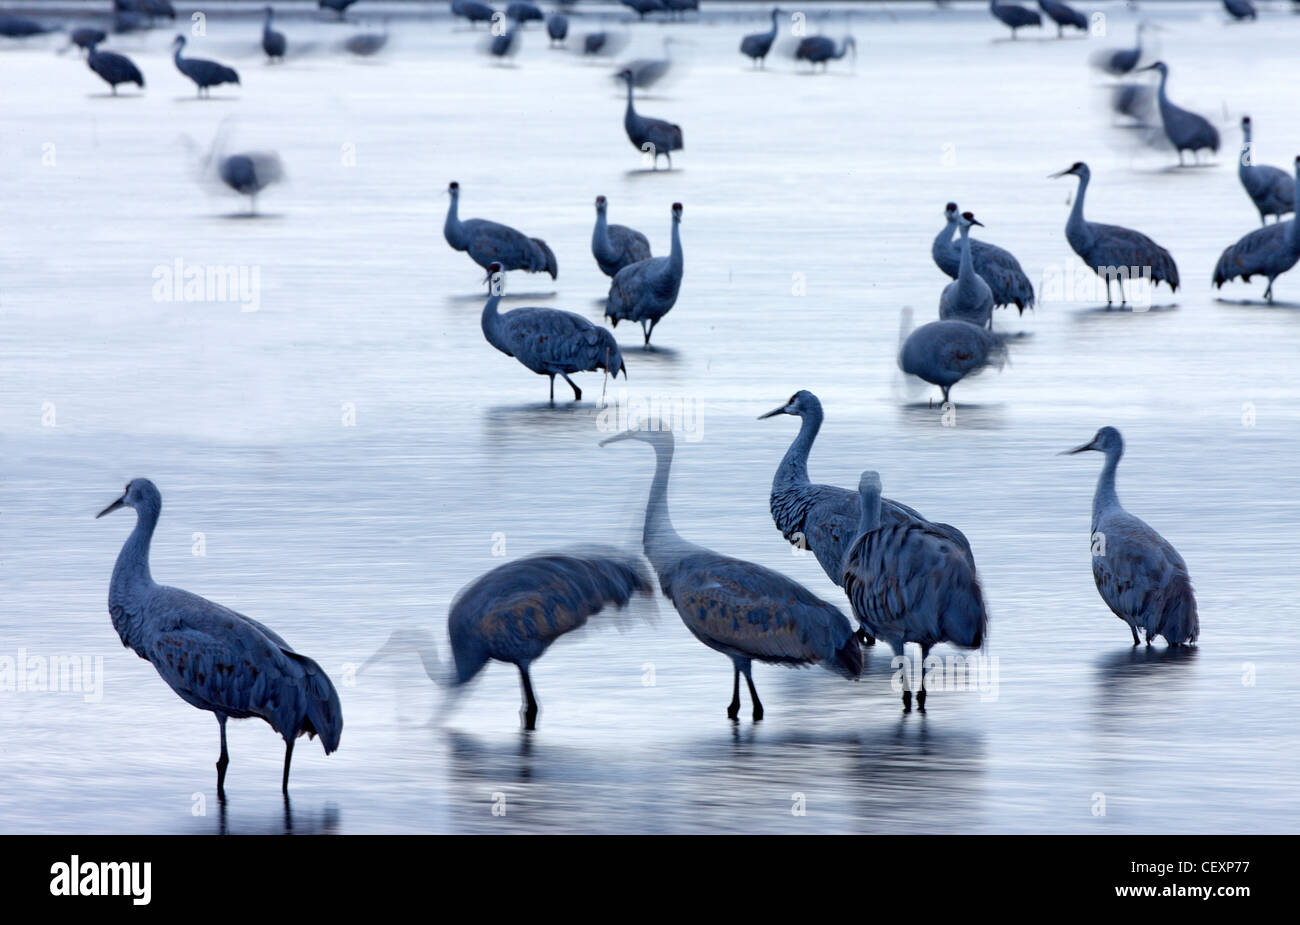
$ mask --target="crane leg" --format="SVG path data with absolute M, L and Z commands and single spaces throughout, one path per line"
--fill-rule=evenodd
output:
M 904 656 L 901 678 L 903 689 L 902 696 L 903 708 L 903 712 L 907 713 L 911 712 L 912 704 L 912 693 L 910 689 L 909 672 L 909 667 L 906 659 Z M 905 655 L 905 651 L 900 651 L 897 647 L 894 652 L 898 655 Z
M 549 374 L 550 384 L 550 402 L 553 406 L 554 402 L 554 374 Z
M 763 720 L 764 712 L 751 677 L 751 667 L 749 663 L 746 663 L 743 670 L 751 699 L 753 709 L 752 718 L 755 721 Z
M 739 686 L 740 670 L 738 666 L 734 666 L 733 689 L 733 697 L 727 709 L 727 714 L 728 718 L 733 720 L 737 719 L 740 708 L 740 699 Z
M 581 389 L 571 380 L 567 374 L 561 372 L 561 375 L 572 388 L 574 392 L 574 401 L 580 401 L 582 397 Z
M 1137 631 L 1135 627 L 1130 623 L 1130 628 L 1132 636 L 1133 642 L 1133 646 L 1135 647 L 1140 644 L 1140 639 Z
M 534 695 L 527 666 L 519 666 L 521 685 L 524 701 L 520 713 L 524 723 L 525 730 L 531 731 L 536 729 L 536 718 L 538 714 L 538 704 Z
M 1272 290 L 1273 281 L 1274 280 L 1270 279 L 1265 291 L 1264 296 L 1267 301 L 1271 303 L 1273 301 Z
M 217 718 L 220 729 L 220 740 L 221 748 L 219 757 L 216 763 L 217 775 L 217 790 L 218 800 L 224 802 L 225 798 L 224 785 L 224 779 L 229 762 L 226 737 L 226 716 L 218 714 Z
M 930 646 L 922 646 L 922 657 L 920 673 L 920 689 L 916 695 L 916 699 L 918 711 L 924 713 L 925 711 L 926 692 L 925 687 L 925 662 L 928 657 Z
M 290 736 L 286 741 L 285 757 L 284 762 L 282 780 L 282 792 L 287 798 L 288 792 L 288 785 L 292 755 L 295 741 L 295 737 Z

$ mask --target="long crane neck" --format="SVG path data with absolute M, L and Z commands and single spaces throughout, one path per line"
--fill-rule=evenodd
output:
M 1101 513 L 1108 509 L 1120 506 L 1115 487 L 1117 465 L 1122 455 L 1122 449 L 1116 448 L 1106 451 L 1106 460 L 1099 478 L 1094 496 L 1093 509 L 1093 519 L 1095 524 Z
M 606 212 L 602 209 L 597 211 L 595 227 L 593 233 L 593 248 L 602 253 L 608 253 L 612 248 L 612 244 L 609 239 Z
M 674 215 L 671 232 L 671 248 L 669 258 L 669 263 L 675 275 L 680 275 L 683 269 L 684 257 L 680 237 L 680 220 Z
M 504 346 L 500 333 L 501 316 L 498 310 L 502 294 L 498 291 L 494 291 L 489 296 L 486 302 L 481 315 L 481 326 L 485 337 L 494 347 L 507 353 L 513 352 Z
M 771 14 L 772 25 L 769 34 L 773 39 L 776 37 L 778 30 L 778 11 L 774 8 Z
M 1084 217 L 1084 205 L 1087 188 L 1090 181 L 1090 176 L 1080 176 L 1075 198 L 1067 225 L 1071 228 L 1083 230 L 1086 224 Z
M 636 115 L 634 107 L 633 94 L 633 81 L 629 78 L 624 78 L 627 85 L 627 96 L 626 117 L 634 119 Z
M 1288 229 L 1289 241 L 1293 250 L 1300 252 L 1300 161 L 1297 161 L 1295 169 L 1295 178 L 1293 200 L 1293 206 L 1294 214 Z
M 160 513 L 160 506 L 143 501 L 137 508 L 137 523 L 121 549 L 111 578 L 109 599 L 110 609 L 115 605 L 125 605 L 134 594 L 153 585 L 149 562 L 151 541 Z
M 674 450 L 671 442 L 654 442 L 653 446 L 656 456 L 656 467 L 647 505 L 643 535 L 645 554 L 661 577 L 689 547 L 676 531 L 671 521 L 667 501 L 667 489 Z
M 774 479 L 774 487 L 789 487 L 807 485 L 810 481 L 807 470 L 807 463 L 812 447 L 823 421 L 823 415 L 820 405 L 802 414 L 800 430 L 784 456 Z
M 932 245 L 932 255 L 937 261 L 939 256 L 947 252 L 952 243 L 957 223 L 955 215 L 949 215 L 945 225 L 936 236 Z
M 444 224 L 444 235 L 448 242 L 454 245 L 458 242 L 461 226 L 458 213 L 458 196 L 454 191 L 450 196 L 449 206 Z
M 960 229 L 961 241 L 961 255 L 959 269 L 959 279 L 970 281 L 974 273 L 971 249 L 970 226 L 963 224 Z

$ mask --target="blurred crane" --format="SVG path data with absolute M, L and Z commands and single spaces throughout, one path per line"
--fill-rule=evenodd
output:
M 264 8 L 265 16 L 262 35 L 262 48 L 270 61 L 282 61 L 287 49 L 287 42 L 283 33 L 272 28 L 273 8 L 269 5 Z
M 766 32 L 749 34 L 743 37 L 740 44 L 740 52 L 751 59 L 754 66 L 765 66 L 765 59 L 771 48 L 778 34 L 778 21 L 781 11 L 778 7 L 774 7 L 771 12 L 772 27 Z
M 181 72 L 195 83 L 198 96 L 210 95 L 210 88 L 225 83 L 240 84 L 239 76 L 234 69 L 210 60 L 182 57 L 182 50 L 187 42 L 185 36 L 177 35 L 173 43 L 175 65 Z
M 993 364 L 1002 369 L 1007 357 L 1004 339 L 985 328 L 962 320 L 939 320 L 920 326 L 906 335 L 899 352 L 898 365 L 902 371 L 942 388 L 943 402 L 950 402 L 950 388 L 964 378 L 978 373 Z
M 479 22 L 491 22 L 495 13 L 494 9 L 489 5 L 478 0 L 451 0 L 451 10 L 454 16 L 462 17 L 468 20 L 474 29 Z
M 623 79 L 627 87 L 627 103 L 625 111 L 624 125 L 628 138 L 638 150 L 652 155 L 653 165 L 656 170 L 658 157 L 662 155 L 668 159 L 668 167 L 671 171 L 671 151 L 683 150 L 683 134 L 680 126 L 660 119 L 638 115 L 634 107 L 634 76 L 631 71 L 625 69 L 617 75 Z
M 808 61 L 814 70 L 817 63 L 823 64 L 823 70 L 828 70 L 830 60 L 840 60 L 851 51 L 854 59 L 856 59 L 856 42 L 852 36 L 845 36 L 837 49 L 833 40 L 825 36 L 811 36 L 802 39 L 795 48 L 795 60 Z
M 99 51 L 96 44 L 90 44 L 88 48 L 87 63 L 89 68 L 111 86 L 113 96 L 117 96 L 117 85 L 123 83 L 134 83 L 143 90 L 144 84 L 143 76 L 137 66 L 126 56 L 110 51 Z
M 1160 75 L 1158 94 L 1159 111 L 1165 135 L 1178 152 L 1180 167 L 1184 163 L 1183 152 L 1190 149 L 1196 161 L 1199 150 L 1206 147 L 1217 154 L 1221 138 L 1216 128 L 1204 117 L 1179 107 L 1168 100 L 1167 91 L 1168 67 L 1164 62 L 1158 61 L 1140 70 L 1157 70 Z
M 992 15 L 1010 28 L 1012 39 L 1016 39 L 1016 31 L 1020 28 L 1030 26 L 1041 27 L 1042 23 L 1040 13 L 1012 3 L 1002 3 L 997 0 L 990 0 L 990 11 Z
M 1055 22 L 1058 32 L 1058 38 L 1063 38 L 1063 29 L 1067 26 L 1073 27 L 1086 34 L 1089 26 L 1087 16 L 1061 0 L 1038 0 L 1039 8 Z

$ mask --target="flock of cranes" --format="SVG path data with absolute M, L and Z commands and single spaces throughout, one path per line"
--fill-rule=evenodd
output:
M 675 443 L 671 431 L 630 430 L 601 441 L 649 443 L 655 463 L 645 510 L 641 557 L 615 549 L 581 548 L 520 558 L 489 571 L 462 590 L 450 608 L 448 624 L 454 667 L 444 670 L 427 633 L 396 633 L 382 652 L 403 644 L 420 650 L 428 676 L 457 689 L 475 677 L 490 659 L 515 664 L 520 674 L 525 728 L 534 729 L 539 709 L 529 671 L 553 641 L 603 612 L 655 594 L 650 571 L 694 638 L 732 660 L 733 686 L 727 717 L 739 718 L 743 674 L 755 721 L 765 714 L 751 675 L 753 662 L 790 666 L 819 665 L 838 677 L 856 681 L 864 670 L 863 648 L 882 640 L 900 656 L 911 643 L 926 657 L 936 644 L 979 650 L 989 637 L 989 615 L 970 543 L 961 530 L 884 496 L 878 472 L 864 470 L 855 489 L 811 482 L 807 462 L 825 416 L 817 396 L 802 390 L 762 417 L 798 416 L 800 429 L 775 471 L 769 500 L 773 523 L 784 540 L 811 550 L 827 576 L 843 591 L 856 625 L 835 605 L 774 570 L 689 542 L 673 528 L 668 493 Z M 224 800 L 227 719 L 261 717 L 286 741 L 281 789 L 287 792 L 294 741 L 319 735 L 327 755 L 339 746 L 343 717 L 337 692 L 324 670 L 263 624 L 198 596 L 154 582 L 149 567 L 149 544 L 161 512 L 161 495 L 153 482 L 139 477 L 99 517 L 123 507 L 136 511 L 136 522 L 117 559 L 110 582 L 109 613 L 122 642 L 151 663 L 182 700 L 217 717 L 221 741 L 216 787 Z M 604 312 L 609 328 L 574 312 L 532 306 L 500 311 L 507 272 L 559 275 L 557 257 L 546 241 L 499 222 L 459 216 L 460 184 L 449 183 L 444 240 L 484 270 L 488 291 L 479 324 L 488 344 L 549 381 L 552 404 L 557 375 L 582 399 L 574 374 L 592 371 L 627 376 L 626 356 L 611 330 L 624 320 L 640 325 L 647 351 L 655 327 L 677 304 L 684 273 L 681 202 L 671 203 L 668 254 L 655 257 L 646 234 L 608 221 L 608 199 L 597 195 L 590 253 L 610 282 Z M 1007 359 L 1007 339 L 993 328 L 995 307 L 1035 308 L 1031 280 L 1011 252 L 973 236 L 981 221 L 949 202 L 930 254 L 950 282 L 939 293 L 937 318 L 905 334 L 896 359 L 901 369 L 939 387 L 946 403 L 957 381 Z M 1196 642 L 1200 624 L 1187 565 L 1170 543 L 1119 504 L 1114 478 L 1125 444 L 1115 428 L 1105 427 L 1070 453 L 1101 452 L 1106 459 L 1095 491 L 1090 538 L 1104 536 L 1106 552 L 1091 556 L 1095 583 L 1106 605 L 1130 628 L 1134 645 L 1161 638 L 1174 647 Z M 1223 251 L 1213 284 L 1265 275 L 1269 301 L 1275 279 L 1300 261 L 1300 222 L 1281 216 L 1300 212 L 1300 156 L 1293 175 L 1243 157 L 1237 174 L 1263 225 Z M 1092 172 L 1082 160 L 1057 174 L 1079 181 L 1064 233 L 1069 246 L 1106 284 L 1109 309 L 1113 279 L 1126 305 L 1125 277 L 1114 268 L 1141 269 L 1153 284 L 1181 285 L 1171 253 L 1137 230 L 1085 220 L 1083 207 Z M 1114 76 L 1148 69 L 1159 74 L 1158 105 L 1164 131 L 1179 156 L 1220 150 L 1219 132 L 1206 118 L 1172 104 L 1166 93 L 1170 68 L 1161 60 L 1142 68 L 1141 25 L 1136 46 L 1095 59 Z M 636 112 L 633 91 L 646 76 L 627 66 L 617 72 L 627 90 L 624 129 L 631 144 L 657 162 L 684 148 L 681 126 Z M 123 55 L 101 49 L 104 32 L 79 28 L 70 39 L 86 51 L 88 66 L 117 92 L 119 84 L 145 85 L 142 73 Z M 281 175 L 279 162 L 241 153 L 219 160 L 225 184 L 251 197 Z M 173 63 L 204 97 L 213 86 L 240 82 L 237 71 L 217 62 L 182 55 L 186 37 L 175 37 Z M 814 36 L 799 41 L 795 57 L 815 65 L 856 53 L 856 41 Z M 552 42 L 566 40 L 569 18 L 516 1 L 505 10 L 514 27 L 541 20 Z M 738 50 L 761 68 L 780 33 L 781 9 L 772 9 L 770 30 L 743 36 Z M 990 11 L 1013 30 L 1042 23 L 1037 11 L 990 0 Z M 261 47 L 272 62 L 284 60 L 289 43 L 265 7 Z M 1039 0 L 1058 28 L 1087 29 L 1087 17 L 1059 0 Z M 694 0 L 622 0 L 640 15 L 698 9 Z M 492 21 L 495 10 L 476 0 L 451 0 L 451 12 L 473 24 Z M 903 689 L 904 710 L 927 707 L 925 685 Z M 1255 17 L 1246 0 L 1226 0 L 1234 17 Z M 127 10 L 162 16 L 163 5 L 137 1 Z M 354 0 L 319 0 L 342 17 Z M 1254 152 L 1249 117 L 1242 120 L 1244 151 Z

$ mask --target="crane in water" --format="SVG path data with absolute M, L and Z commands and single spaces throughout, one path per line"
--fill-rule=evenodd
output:
M 451 0 L 451 10 L 453 15 L 465 18 L 470 22 L 471 28 L 475 28 L 478 22 L 491 22 L 495 14 L 494 9 L 489 5 L 478 0 Z
M 1027 308 L 1033 308 L 1035 300 L 1032 284 L 1016 258 L 1008 251 L 985 241 L 969 238 L 974 271 L 987 283 L 991 290 L 995 307 L 1015 304 L 1020 314 Z M 948 276 L 956 279 L 960 269 L 961 249 L 954 239 L 957 233 L 961 213 L 956 203 L 949 202 L 945 208 L 946 225 L 936 237 L 932 245 L 932 257 L 937 266 Z
M 1223 5 L 1226 11 L 1237 21 L 1254 20 L 1257 18 L 1257 12 L 1255 6 L 1248 0 L 1223 0 Z
M 531 21 L 544 21 L 545 17 L 540 8 L 533 4 L 522 0 L 513 0 L 506 6 L 506 18 L 521 25 Z
M 879 474 L 866 470 L 859 481 L 860 513 L 854 539 L 844 559 L 842 584 L 863 630 L 889 643 L 896 657 L 904 657 L 907 642 L 918 644 L 921 650 L 920 689 L 915 696 L 919 711 L 925 709 L 924 665 L 933 645 L 945 642 L 964 648 L 980 649 L 988 635 L 988 617 L 982 591 L 969 551 L 921 520 L 885 518 L 882 514 L 882 487 Z M 905 712 L 911 710 L 912 694 L 905 670 L 902 698 Z
M 779 7 L 774 7 L 771 12 L 771 28 L 766 32 L 748 34 L 743 37 L 740 44 L 740 52 L 751 59 L 752 64 L 757 67 L 765 66 L 765 59 L 771 48 L 778 34 L 778 19 L 781 14 Z
M 1252 140 L 1252 124 L 1249 116 L 1244 116 L 1241 121 L 1243 140 L 1241 154 L 1238 160 L 1238 176 L 1242 185 L 1260 213 L 1261 225 L 1266 224 L 1266 216 L 1272 213 L 1280 223 L 1282 215 L 1294 211 L 1295 182 L 1291 175 L 1279 168 L 1267 165 L 1255 165 L 1254 160 L 1254 148 Z
M 829 37 L 819 35 L 803 38 L 795 48 L 795 60 L 808 61 L 814 70 L 817 63 L 822 64 L 824 71 L 829 69 L 829 61 L 842 59 L 849 51 L 856 61 L 856 42 L 852 36 L 844 36 L 838 49 Z
M 629 265 L 618 271 L 612 279 L 605 311 L 614 328 L 620 320 L 628 320 L 641 324 L 645 344 L 648 348 L 654 327 L 675 305 L 683 276 L 683 252 L 680 237 L 682 203 L 672 203 L 671 247 L 669 256 L 646 259 Z
M 612 278 L 623 268 L 652 257 L 650 245 L 645 235 L 627 226 L 607 223 L 607 201 L 605 196 L 601 195 L 595 199 L 596 217 L 591 244 L 593 256 L 602 272 Z
M 842 587 L 844 557 L 856 535 L 860 505 L 857 492 L 830 485 L 811 483 L 807 470 L 808 456 L 824 419 L 820 400 L 810 391 L 802 390 L 793 394 L 787 403 L 760 416 L 760 420 L 783 414 L 797 416 L 801 421 L 799 432 L 787 451 L 774 475 L 770 497 L 770 508 L 774 522 L 784 538 L 799 548 L 812 550 L 820 566 L 832 581 Z M 916 510 L 899 502 L 882 499 L 882 516 L 887 520 L 914 521 L 928 525 L 962 547 L 974 563 L 969 543 L 960 530 L 947 524 L 929 522 Z M 863 632 L 859 639 L 866 645 L 874 644 L 875 638 Z
M 1042 20 L 1040 14 L 1036 11 L 1011 3 L 1003 3 L 998 0 L 990 0 L 990 11 L 992 15 L 1010 28 L 1013 41 L 1017 37 L 1016 32 L 1019 28 L 1030 26 L 1042 27 Z
M 210 88 L 225 83 L 241 84 L 236 70 L 219 63 L 205 59 L 182 57 L 182 51 L 186 43 L 186 36 L 178 34 L 173 42 L 174 54 L 174 61 L 178 70 L 195 83 L 198 96 L 210 95 Z
M 1148 647 L 1160 635 L 1171 647 L 1195 642 L 1200 631 L 1197 609 L 1187 565 L 1173 546 L 1147 524 L 1122 508 L 1115 489 L 1115 472 L 1125 448 L 1120 432 L 1112 426 L 1102 427 L 1091 441 L 1064 453 L 1075 454 L 1091 450 L 1103 453 L 1106 458 L 1093 499 L 1090 539 L 1094 580 L 1101 596 L 1113 613 L 1129 625 L 1134 646 L 1139 644 L 1139 631 L 1144 631 Z
M 651 154 L 653 159 L 653 168 L 657 170 L 657 160 L 661 154 L 667 157 L 669 170 L 671 170 L 671 152 L 683 149 L 683 134 L 680 126 L 661 119 L 643 116 L 636 112 L 634 106 L 634 75 L 630 70 L 624 69 L 619 74 L 627 86 L 627 102 L 624 120 L 624 128 L 631 143 L 640 151 Z
M 1168 66 L 1162 61 L 1158 61 L 1139 70 L 1156 70 L 1160 75 L 1157 98 L 1161 120 L 1165 135 L 1178 152 L 1180 167 L 1184 164 L 1184 151 L 1191 151 L 1196 162 L 1199 150 L 1207 148 L 1217 153 L 1220 143 L 1219 131 L 1204 117 L 1179 107 L 1170 101 L 1167 94 Z
M 739 678 L 743 674 L 748 685 L 754 721 L 762 720 L 764 712 L 752 680 L 751 669 L 754 660 L 792 667 L 818 664 L 851 681 L 860 677 L 863 665 L 862 649 L 851 626 L 840 610 L 778 572 L 687 542 L 674 529 L 668 510 L 667 491 L 674 450 L 674 436 L 667 430 L 624 431 L 600 442 L 602 446 L 629 438 L 650 444 L 656 455 L 656 466 L 646 510 L 643 538 L 644 551 L 658 577 L 663 594 L 671 601 L 689 631 L 703 644 L 730 657 L 733 663 L 733 697 L 726 714 L 736 720 L 740 709 Z
M 1140 62 L 1143 50 L 1142 43 L 1143 32 L 1155 26 L 1145 21 L 1140 21 L 1137 27 L 1136 47 L 1125 49 L 1104 49 L 1095 53 L 1092 60 L 1095 67 L 1114 76 L 1123 76 L 1135 70 Z
M 486 340 L 502 353 L 515 358 L 528 369 L 550 378 L 550 402 L 554 405 L 554 380 L 557 373 L 572 387 L 575 401 L 581 401 L 582 391 L 569 377 L 569 373 L 603 369 L 616 378 L 621 371 L 626 379 L 625 365 L 617 342 L 610 331 L 575 313 L 550 308 L 530 307 L 518 308 L 503 314 L 498 311 L 504 288 L 504 270 L 499 262 L 487 267 L 491 289 L 481 317 L 481 327 Z
M 619 0 L 623 5 L 627 6 L 636 12 L 640 20 L 644 20 L 647 13 L 667 10 L 662 0 Z
M 272 6 L 268 5 L 264 8 L 265 16 L 261 41 L 263 49 L 269 61 L 283 61 L 284 56 L 287 49 L 287 42 L 283 33 L 274 29 L 272 25 L 274 12 Z
M 143 90 L 144 84 L 143 76 L 137 66 L 126 56 L 110 51 L 100 51 L 96 43 L 88 46 L 87 64 L 90 69 L 110 85 L 113 95 L 117 96 L 117 85 L 123 83 L 134 83 Z
M 460 219 L 458 215 L 459 183 L 453 180 L 448 187 L 450 202 L 444 225 L 444 238 L 454 250 L 466 252 L 478 265 L 486 270 L 495 262 L 500 263 L 505 270 L 523 270 L 530 273 L 546 272 L 554 279 L 559 275 L 555 257 L 547 243 L 539 238 L 531 238 L 509 226 L 481 219 Z
M 646 89 L 657 83 L 668 74 L 673 65 L 673 61 L 670 50 L 674 40 L 670 37 L 664 37 L 663 42 L 664 54 L 662 58 L 651 58 L 633 59 L 620 66 L 619 71 L 614 73 L 615 78 L 621 79 L 621 72 L 625 70 L 631 72 L 633 85 L 639 89 Z
M 1278 276 L 1294 267 L 1300 259 L 1300 222 L 1295 217 L 1285 222 L 1276 222 L 1251 232 L 1226 249 L 1219 258 L 1214 271 L 1213 284 L 1220 289 L 1224 283 L 1238 277 L 1248 284 L 1252 275 L 1265 275 L 1269 281 L 1263 296 L 1269 303 L 1273 300 L 1272 285 Z M 1292 190 L 1293 200 L 1291 209 L 1300 217 L 1300 156 L 1295 161 L 1296 175 Z
M 219 160 L 218 173 L 223 183 L 236 192 L 249 197 L 249 215 L 256 215 L 257 195 L 269 186 L 282 180 L 284 175 L 283 167 L 278 155 L 273 152 L 246 152 L 223 157 Z
M 963 320 L 938 320 L 921 326 L 907 334 L 900 349 L 898 364 L 901 370 L 941 388 L 944 402 L 948 404 L 950 388 L 967 376 L 976 374 L 992 364 L 1001 369 L 1006 361 L 1005 339 L 985 328 Z
M 345 13 L 350 6 L 357 2 L 357 0 L 318 0 L 318 9 L 331 9 L 336 13 L 339 21 L 342 21 L 345 17 Z
M 961 255 L 958 274 L 955 280 L 947 285 L 941 293 L 939 311 L 940 319 L 960 319 L 982 327 L 991 327 L 994 299 L 990 286 L 974 269 L 971 251 L 970 229 L 974 226 L 983 226 L 970 211 L 960 215 Z
M 1066 237 L 1071 247 L 1087 266 L 1107 283 L 1107 309 L 1112 307 L 1111 280 L 1118 282 L 1122 305 L 1128 304 L 1123 285 L 1124 278 L 1148 273 L 1153 287 L 1165 282 L 1175 293 L 1179 285 L 1179 272 L 1170 253 L 1147 236 L 1126 227 L 1090 222 L 1084 218 L 1084 202 L 1091 175 L 1087 163 L 1077 162 L 1070 167 L 1050 176 L 1054 178 L 1071 175 L 1078 178 L 1078 189 L 1066 227 Z
M 562 45 L 568 36 L 569 22 L 567 15 L 557 11 L 546 18 L 546 30 L 552 45 Z
M 218 799 L 225 800 L 224 781 L 229 761 L 226 742 L 226 720 L 255 717 L 265 720 L 286 741 L 281 790 L 286 796 L 295 738 L 319 736 L 327 756 L 338 748 L 343 722 L 340 701 L 331 680 L 315 661 L 295 651 L 283 638 L 261 623 L 189 592 L 155 583 L 149 567 L 150 543 L 161 512 L 161 493 L 149 479 L 137 478 L 127 484 L 124 494 L 97 515 L 97 519 L 126 506 L 136 511 L 136 524 L 117 558 L 109 589 L 108 607 L 112 622 L 123 644 L 154 665 L 163 680 L 188 704 L 215 714 L 220 727 L 221 753 L 216 765 Z
M 1058 38 L 1063 38 L 1063 29 L 1067 26 L 1073 27 L 1084 33 L 1088 31 L 1089 26 L 1087 16 L 1061 0 L 1038 0 L 1039 8 L 1055 22 L 1058 30 Z
M 525 731 L 535 730 L 539 707 L 533 690 L 530 667 L 559 637 L 587 625 L 588 619 L 612 607 L 622 611 L 635 595 L 654 596 L 650 578 L 640 558 L 606 547 L 590 547 L 526 556 L 490 570 L 460 590 L 449 607 L 448 626 L 453 658 L 450 672 L 441 666 L 431 634 L 418 630 L 399 630 L 361 667 L 362 671 L 395 650 L 412 647 L 420 656 L 429 679 L 457 691 L 477 676 L 490 659 L 515 665 L 520 673 L 522 700 L 520 713 Z

